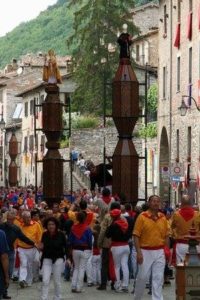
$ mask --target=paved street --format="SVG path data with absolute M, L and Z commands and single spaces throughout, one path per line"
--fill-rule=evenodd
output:
M 63 300 L 67 299 L 72 300 L 101 300 L 128 299 L 132 299 L 133 297 L 132 293 L 126 294 L 118 294 L 108 288 L 107 291 L 97 291 L 96 288 L 92 287 L 85 287 L 85 292 L 80 294 L 73 294 L 71 293 L 70 284 L 69 282 L 63 282 L 62 287 L 62 294 Z M 20 289 L 17 283 L 11 283 L 9 290 L 9 294 L 11 295 L 13 300 L 37 300 L 41 299 L 39 298 L 41 283 L 36 283 L 32 285 L 34 286 L 24 289 Z M 164 300 L 175 300 L 175 294 L 174 281 L 172 281 L 172 286 L 168 286 L 164 287 Z M 53 286 L 51 286 L 49 300 L 53 300 L 53 296 L 52 289 L 53 291 Z M 151 299 L 151 297 L 147 295 L 147 291 L 146 289 L 144 299 L 145 300 Z M 131 287 L 130 285 L 130 289 L 131 291 Z

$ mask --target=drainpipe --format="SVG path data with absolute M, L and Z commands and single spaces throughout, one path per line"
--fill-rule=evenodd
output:
M 170 3 L 170 77 L 169 96 L 170 103 L 169 112 L 169 175 L 171 179 L 171 156 L 172 136 L 172 55 L 173 45 L 172 41 L 173 37 L 173 0 L 171 0 Z M 169 202 L 171 205 L 171 186 L 169 182 Z

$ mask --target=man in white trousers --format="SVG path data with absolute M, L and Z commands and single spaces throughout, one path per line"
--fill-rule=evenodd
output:
M 164 249 L 168 243 L 168 237 L 169 231 L 167 221 L 164 214 L 160 213 L 159 211 L 161 203 L 160 201 L 160 197 L 155 195 L 151 195 L 148 202 L 149 206 L 149 209 L 139 215 L 136 221 L 133 233 L 137 255 L 138 268 L 138 272 L 137 276 L 134 296 L 134 300 L 142 300 L 145 287 L 146 283 L 149 278 L 151 271 L 152 273 L 152 300 L 163 300 L 162 289 L 163 284 L 165 263 L 166 263 L 165 257 L 165 253 Z
M 198 236 L 200 233 L 200 215 L 199 211 L 195 211 L 193 207 L 192 206 L 191 201 L 188 195 L 183 195 L 181 201 L 181 205 L 180 209 L 175 212 L 172 216 L 171 229 L 172 227 L 172 236 L 174 239 L 176 243 L 176 249 L 175 247 L 176 253 L 176 264 L 183 263 L 185 259 L 186 254 L 188 251 L 189 247 L 187 239 L 185 239 L 185 236 L 189 234 L 189 230 L 190 230 L 192 226 L 194 226 L 196 230 Z M 198 252 L 199 251 L 199 247 L 197 247 Z
M 21 288 L 32 285 L 33 277 L 33 266 L 36 253 L 37 249 L 33 246 L 31 246 L 19 240 L 18 239 L 17 247 L 18 245 L 18 250 L 20 261 L 19 280 L 19 284 Z M 42 233 L 41 228 L 38 222 L 35 222 L 31 220 L 31 214 L 29 211 L 25 211 L 22 213 L 23 223 L 21 223 L 20 227 L 25 236 L 26 236 L 35 243 L 36 246 L 41 240 Z

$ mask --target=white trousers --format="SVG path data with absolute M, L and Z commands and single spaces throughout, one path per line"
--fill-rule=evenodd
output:
M 116 277 L 115 288 L 118 289 L 121 287 L 124 288 L 128 288 L 129 280 L 129 276 L 128 261 L 130 250 L 129 245 L 125 245 L 123 246 L 112 246 L 111 249 L 112 254 L 114 263 L 115 273 Z M 120 277 L 120 268 L 121 268 L 123 276 L 123 279 L 121 284 Z
M 93 284 L 101 284 L 101 255 L 93 255 L 92 257 L 91 266 L 92 264 L 93 278 Z
M 18 249 L 19 257 L 20 261 L 19 276 L 19 281 L 26 281 L 28 285 L 31 285 L 33 280 L 33 265 L 35 257 L 36 251 L 37 251 L 36 248 L 27 249 L 19 248 Z
M 189 246 L 189 245 L 181 243 L 177 243 L 176 246 L 176 264 L 178 264 L 182 262 L 183 263 L 185 259 L 186 253 L 188 252 Z
M 35 281 L 35 282 L 39 280 L 40 266 L 40 254 L 38 250 L 36 250 L 35 256 L 33 264 L 33 281 Z
M 86 270 L 86 267 L 88 259 L 91 257 L 91 250 L 87 250 L 83 251 L 79 250 L 73 250 L 72 253 L 73 261 L 74 265 L 72 279 L 72 289 L 76 289 L 77 291 L 81 291 L 83 286 L 84 274 Z
M 164 276 L 165 260 L 164 250 L 163 249 L 155 250 L 144 250 L 142 249 L 143 258 L 143 262 L 142 264 L 138 266 L 138 273 L 136 279 L 136 284 L 135 289 L 134 300 L 141 300 L 143 299 L 143 295 L 146 283 L 150 276 L 151 271 L 152 273 L 152 300 L 163 300 L 162 289 Z
M 90 251 L 90 255 L 87 261 L 86 268 L 87 282 L 88 284 L 93 283 L 93 276 L 92 261 L 92 251 Z M 89 253 L 88 254 L 89 256 Z
M 63 259 L 61 258 L 57 259 L 54 264 L 53 264 L 51 259 L 44 258 L 46 259 L 43 260 L 42 273 L 42 277 L 43 277 L 42 281 L 42 285 L 41 300 L 48 300 L 49 285 L 50 283 L 51 273 L 53 273 L 54 291 L 54 300 L 60 300 L 61 298 L 61 275 L 63 268 Z

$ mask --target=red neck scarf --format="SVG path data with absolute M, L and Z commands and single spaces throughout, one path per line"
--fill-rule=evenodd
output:
M 193 208 L 191 207 L 184 207 L 179 210 L 179 214 L 183 217 L 183 219 L 187 222 L 193 218 L 194 217 L 194 213 L 195 213 Z
M 85 222 L 88 226 L 91 225 L 91 224 L 93 220 L 93 216 L 94 216 L 93 212 L 88 211 L 86 212 L 87 214 Z
M 129 215 L 129 217 L 133 217 L 132 218 L 136 216 L 136 212 L 131 210 L 130 210 L 128 211 L 127 211 Z
M 128 228 L 128 222 L 124 219 L 119 219 L 113 222 L 118 225 L 124 234 L 127 230 Z
M 83 235 L 83 234 L 87 228 L 88 227 L 86 223 L 80 224 L 79 222 L 78 224 L 74 224 L 71 229 L 71 231 L 76 237 L 76 238 L 80 239 Z
M 111 202 L 111 197 L 109 196 L 103 196 L 102 199 L 107 205 Z

